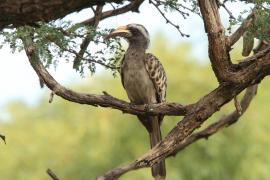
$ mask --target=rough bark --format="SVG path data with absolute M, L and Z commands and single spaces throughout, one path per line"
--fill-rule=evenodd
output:
M 120 3 L 124 0 L 71 0 L 67 1 L 59 0 L 45 0 L 47 1 L 41 0 L 9 0 L 7 1 L 0 1 L 0 27 L 1 29 L 11 24 L 15 26 L 18 26 L 26 24 L 31 24 L 40 21 L 46 22 L 60 18 L 61 18 L 69 14 L 83 9 L 88 8 L 93 6 L 111 2 Z

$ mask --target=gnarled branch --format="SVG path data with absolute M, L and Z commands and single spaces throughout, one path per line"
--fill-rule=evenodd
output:
M 242 116 L 236 111 L 235 111 L 230 114 L 222 118 L 218 121 L 217 122 L 210 125 L 206 128 L 203 130 L 193 134 L 192 135 L 188 137 L 176 146 L 173 152 L 166 157 L 173 156 L 174 156 L 179 152 L 189 145 L 193 143 L 198 140 L 206 138 L 214 134 L 225 127 L 227 127 L 232 124 L 236 122 Z M 136 170 L 137 169 L 152 166 L 150 165 L 154 165 L 150 162 L 145 163 L 145 160 L 144 162 L 142 157 L 141 160 L 138 160 L 127 165 L 121 166 L 111 170 L 105 173 L 105 174 L 98 177 L 97 180 L 109 180 L 117 178 L 126 173 L 132 170 Z M 257 84 L 247 88 L 246 92 L 241 102 L 242 109 L 244 113 L 250 104 L 251 101 L 256 93 L 257 88 Z M 156 158 L 160 158 L 159 156 Z

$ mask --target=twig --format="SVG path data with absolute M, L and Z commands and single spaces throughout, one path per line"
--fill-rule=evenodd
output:
M 230 19 L 236 19 L 233 15 L 233 13 L 228 9 L 226 5 L 225 6 L 226 1 L 225 1 L 222 3 L 219 2 L 219 5 L 223 7 L 228 14 Z
M 46 169 L 48 170 L 46 171 L 49 176 L 54 180 L 60 180 L 60 178 L 58 178 L 54 172 L 50 169 Z
M 74 50 L 72 49 L 65 49 L 67 48 L 63 49 L 66 51 L 74 54 L 81 59 L 86 61 L 88 62 L 92 62 L 100 65 L 105 67 L 106 68 L 113 70 L 118 70 L 119 68 L 120 67 L 116 67 L 108 65 L 99 60 L 90 59 L 83 57 L 78 53 Z M 85 53 L 87 53 L 86 51 Z
M 180 13 L 184 19 L 188 18 L 186 17 L 189 16 L 189 13 L 185 12 L 181 10 L 180 9 L 180 8 L 173 7 L 173 11 L 174 10 Z M 158 6 L 161 5 L 165 6 L 166 4 L 166 2 L 165 1 L 157 0 L 153 0 L 157 3 L 154 3 Z M 183 7 L 181 8 L 189 10 L 191 11 L 192 10 L 180 4 L 179 7 Z M 152 3 L 151 0 L 150 3 Z
M 79 67 L 81 61 L 81 57 L 83 57 L 86 50 L 90 43 L 92 39 L 92 35 L 91 34 L 87 34 L 87 35 L 82 42 L 80 46 L 80 49 L 78 53 L 75 57 L 73 63 L 73 68 L 76 69 Z M 103 5 L 98 5 L 94 11 L 95 16 L 94 17 L 94 21 L 95 19 L 93 26 L 94 29 L 96 29 L 100 21 L 101 16 L 103 8 Z
M 253 9 L 253 10 L 250 15 L 247 16 L 247 17 L 240 26 L 232 35 L 228 37 L 228 41 L 227 46 L 230 47 L 234 45 L 242 36 L 246 30 L 252 23 L 253 20 L 255 16 L 255 13 L 256 9 Z
M 138 12 L 138 9 L 143 2 L 145 0 L 134 0 L 133 2 L 132 0 L 129 4 L 119 8 L 103 12 L 101 15 L 100 20 L 102 20 L 113 16 L 117 16 L 117 15 L 125 13 L 130 11 L 137 12 Z M 83 23 L 81 24 L 93 25 L 95 21 L 95 18 L 93 17 L 84 21 L 80 23 Z
M 155 1 L 149 0 L 150 3 L 154 5 L 154 6 L 166 21 L 166 23 L 171 25 L 176 28 L 178 32 L 179 32 L 181 36 L 186 37 L 190 37 L 190 35 L 184 33 L 180 30 L 180 26 L 174 23 L 170 20 L 169 20 L 165 14 L 159 7 L 160 4 L 153 2 Z
M 270 53 L 270 48 L 268 47 L 265 48 L 265 49 L 258 51 L 259 50 L 253 51 L 256 53 L 252 56 L 248 57 L 244 59 L 238 60 L 239 61 L 239 65 L 244 64 L 250 63 L 255 61 L 263 57 L 269 53 Z M 261 49 L 261 45 L 260 47 L 257 48 Z

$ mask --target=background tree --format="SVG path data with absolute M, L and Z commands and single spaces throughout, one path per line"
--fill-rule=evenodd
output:
M 251 5 L 252 9 L 242 13 L 250 13 L 244 20 L 242 16 L 236 19 L 226 6 L 226 1 L 221 2 L 213 0 L 207 1 L 149 1 L 160 12 L 167 22 L 177 28 L 182 36 L 188 36 L 173 22 L 166 17 L 165 10 L 177 10 L 182 16 L 186 17 L 189 11 L 202 15 L 209 43 L 209 55 L 213 71 L 219 83 L 216 89 L 205 95 L 196 102 L 185 106 L 175 103 L 169 103 L 139 106 L 132 105 L 122 100 L 115 98 L 108 94 L 100 95 L 77 93 L 62 86 L 49 74 L 45 67 L 52 65 L 57 65 L 59 56 L 74 61 L 74 68 L 83 74 L 86 66 L 94 74 L 97 63 L 116 73 L 119 59 L 122 52 L 119 42 L 105 42 L 102 37 L 109 31 L 97 29 L 99 22 L 105 18 L 113 16 L 130 11 L 138 11 L 139 7 L 144 1 L 105 1 L 101 4 L 96 1 L 71 1 L 67 3 L 53 1 L 41 2 L 1 2 L 0 7 L 4 10 L 0 22 L 4 43 L 8 43 L 14 50 L 25 50 L 30 62 L 40 79 L 41 83 L 52 89 L 51 100 L 55 94 L 69 101 L 97 106 L 110 107 L 135 115 L 145 113 L 184 116 L 183 120 L 178 122 L 176 126 L 170 131 L 163 141 L 132 163 L 125 166 L 113 169 L 98 178 L 113 179 L 131 170 L 151 166 L 162 159 L 174 155 L 187 146 L 199 139 L 208 137 L 225 127 L 234 123 L 244 113 L 256 91 L 257 85 L 269 72 L 269 64 L 270 50 L 268 46 L 269 38 L 269 28 L 268 24 L 269 18 L 269 1 L 246 1 Z M 92 7 L 94 16 L 78 24 L 67 22 L 58 23 L 54 20 L 70 13 L 88 7 Z M 206 120 L 232 99 L 235 99 L 236 111 L 221 118 L 198 132 L 193 132 Z M 255 54 L 236 63 L 231 60 L 230 52 L 233 45 L 244 35 L 243 55 L 249 55 L 254 43 L 252 38 L 260 39 L 259 44 L 255 50 Z M 220 19 L 219 8 L 224 8 L 230 16 L 230 26 L 227 33 Z M 105 48 L 95 52 L 91 51 L 91 43 Z M 246 88 L 246 92 L 241 102 L 235 97 Z M 114 3 L 111 10 L 104 10 L 107 3 Z M 235 31 L 231 30 L 232 26 L 241 23 Z

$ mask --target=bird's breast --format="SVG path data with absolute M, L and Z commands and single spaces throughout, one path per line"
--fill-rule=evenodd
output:
M 128 96 L 131 102 L 138 104 L 142 104 L 155 103 L 156 101 L 156 92 L 153 84 L 146 70 L 144 60 L 144 56 L 137 54 L 133 53 L 132 55 L 130 54 L 126 54 L 122 64 L 121 70 L 122 74 L 123 83 Z

